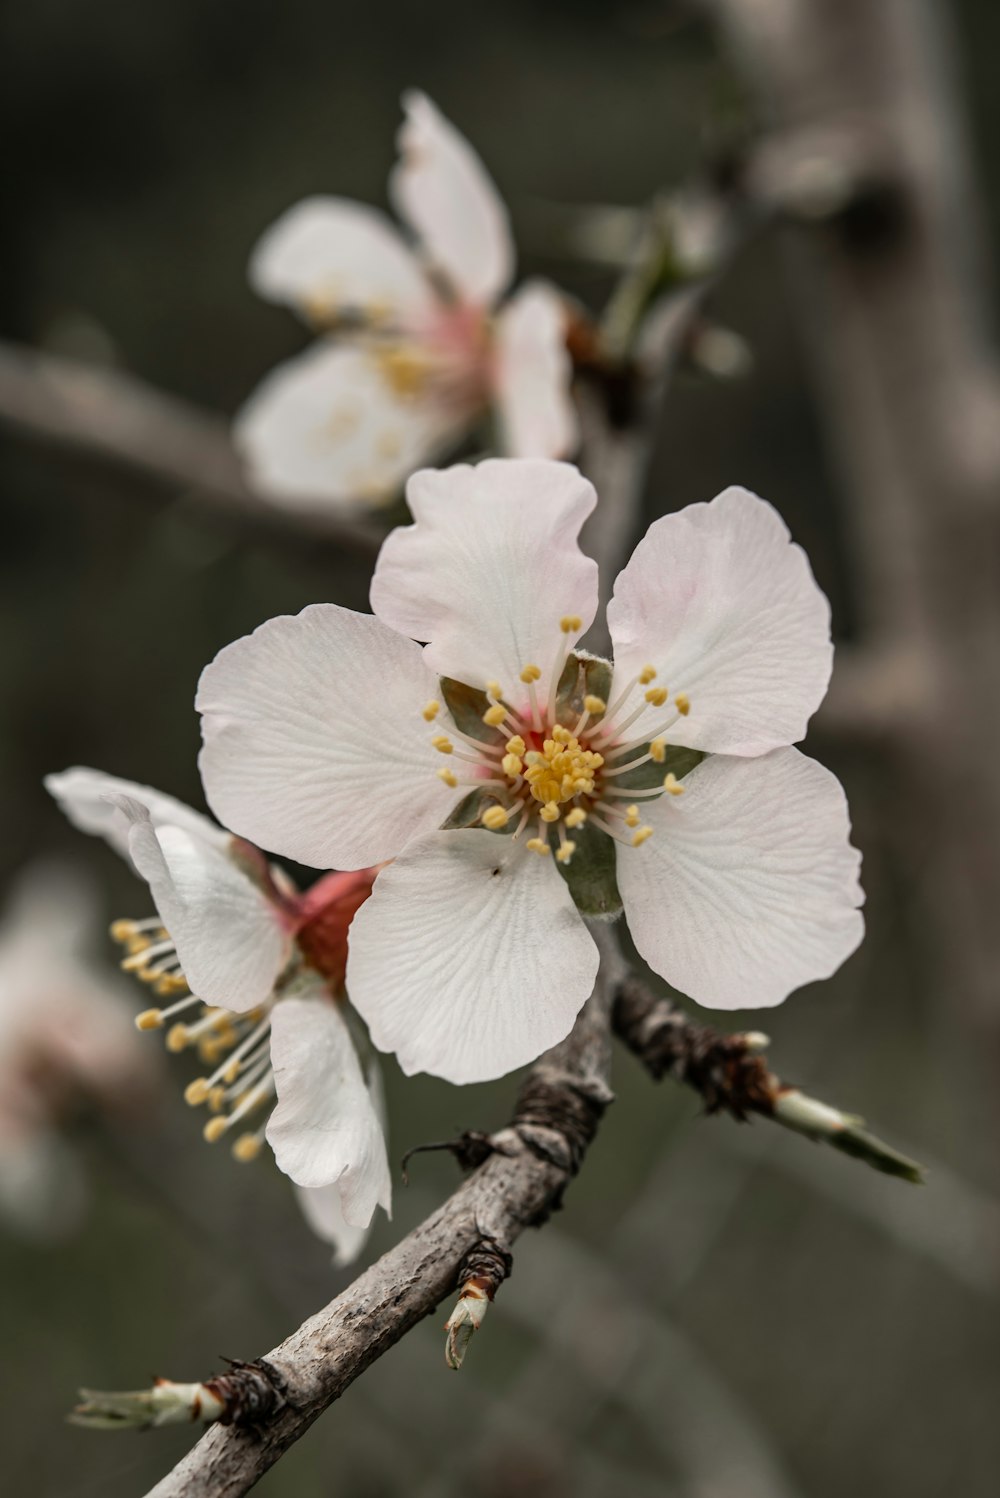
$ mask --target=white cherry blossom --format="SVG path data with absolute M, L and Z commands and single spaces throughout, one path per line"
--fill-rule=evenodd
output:
M 322 335 L 314 345 L 269 373 L 237 417 L 235 437 L 256 486 L 273 497 L 304 505 L 354 507 L 391 502 L 413 470 L 454 448 L 491 412 L 499 449 L 515 456 L 560 457 L 570 454 L 577 440 L 563 300 L 553 286 L 530 280 L 501 305 L 513 276 L 515 256 L 506 209 L 476 153 L 426 96 L 413 91 L 403 98 L 406 117 L 399 136 L 400 158 L 389 183 L 392 198 L 411 240 L 377 209 L 336 197 L 309 197 L 286 212 L 261 238 L 250 261 L 250 283 L 263 298 L 290 306 Z
M 348 927 L 372 886 L 375 869 L 326 875 L 303 894 L 254 847 L 179 802 L 144 786 L 79 767 L 47 778 L 46 786 L 75 826 L 104 838 L 147 881 L 158 914 L 147 919 L 117 921 L 111 933 L 127 950 L 123 965 L 170 1003 L 141 1013 L 135 1022 L 141 1030 L 165 1029 L 169 1051 L 195 1050 L 209 1071 L 186 1087 L 186 1100 L 211 1112 L 203 1133 L 210 1143 L 230 1135 L 235 1159 L 250 1162 L 267 1139 L 281 1168 L 295 1182 L 307 1221 L 336 1251 L 335 1263 L 347 1263 L 361 1251 L 377 1204 L 389 1211 L 391 1190 L 384 1135 L 384 1112 L 377 1066 L 362 1066 L 343 1009 Z
M 270 622 L 223 650 L 202 675 L 197 703 L 203 718 L 202 776 L 218 816 L 261 846 L 314 865 L 352 867 L 390 860 L 352 928 L 348 986 L 377 1047 L 396 1052 L 402 1068 L 466 1082 L 495 1077 L 531 1060 L 567 1033 L 592 986 L 599 957 L 583 916 L 625 913 L 634 943 L 655 971 L 703 1005 L 726 1009 L 775 1005 L 803 983 L 830 975 L 862 940 L 861 892 L 844 793 L 833 775 L 792 748 L 826 691 L 832 663 L 828 604 L 775 509 L 739 487 L 655 521 L 618 578 L 608 613 L 615 666 L 573 649 L 597 612 L 597 568 L 580 550 L 577 535 L 597 496 L 574 467 L 545 461 L 496 460 L 414 475 L 406 492 L 415 523 L 392 532 L 382 548 L 371 591 L 373 617 L 322 604 Z

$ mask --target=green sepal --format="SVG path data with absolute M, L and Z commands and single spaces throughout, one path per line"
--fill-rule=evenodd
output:
M 496 745 L 499 741 L 498 733 L 483 722 L 483 716 L 491 705 L 486 693 L 453 679 L 442 677 L 440 681 L 441 694 L 455 724 L 458 729 L 481 742 Z
M 667 774 L 672 772 L 680 782 L 706 757 L 703 751 L 677 746 L 667 745 L 663 762 L 651 760 L 614 778 L 615 785 L 624 790 L 648 789 L 661 786 Z M 637 746 L 635 752 L 636 756 L 648 751 L 648 746 Z
M 583 700 L 586 695 L 595 695 L 608 702 L 612 678 L 612 666 L 610 661 L 589 655 L 585 652 L 571 652 L 562 671 L 557 688 L 556 703 L 556 715 L 558 720 L 565 723 L 579 717 L 584 711 Z
M 569 863 L 556 862 L 557 869 L 567 884 L 575 904 L 582 914 L 587 917 L 608 918 L 616 916 L 622 909 L 622 901 L 616 881 L 616 850 L 614 840 L 590 822 L 568 833 L 577 847 Z M 554 854 L 558 846 L 558 841 L 552 832 L 550 842 Z

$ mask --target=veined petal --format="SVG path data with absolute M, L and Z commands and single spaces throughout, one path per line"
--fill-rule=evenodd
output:
M 315 1188 L 295 1187 L 296 1198 L 307 1223 L 316 1236 L 334 1248 L 333 1263 L 336 1268 L 346 1267 L 359 1257 L 370 1237 L 372 1223 L 360 1228 L 349 1224 L 344 1217 L 341 1190 L 339 1184 Z
M 432 732 L 421 711 L 440 690 L 418 647 L 375 618 L 321 603 L 294 616 L 276 617 L 222 650 L 202 674 L 195 705 L 202 714 L 203 748 L 199 763 L 209 802 L 234 830 L 261 846 L 317 868 L 360 869 L 394 856 L 409 838 L 441 824 L 457 797 L 436 776 L 442 757 L 431 747 Z
M 474 830 L 441 832 L 418 841 L 384 870 L 352 923 L 347 975 L 348 990 L 378 1049 L 395 1052 L 404 1073 L 428 1072 L 456 1084 L 496 1078 L 532 1060 L 565 1037 L 592 989 L 598 966 L 598 951 L 552 861 L 527 850 L 507 837 Z
M 376 348 L 321 339 L 301 354 L 275 367 L 256 389 L 235 418 L 234 439 L 255 487 L 270 497 L 307 508 L 330 507 L 356 513 L 391 502 L 415 468 L 449 449 L 461 436 L 468 417 L 428 394 L 407 398 L 397 395 L 383 371 Z
M 579 440 L 578 422 L 571 394 L 572 364 L 566 345 L 566 318 L 562 296 L 544 281 L 528 281 L 507 303 L 496 319 L 496 394 L 504 451 L 512 457 L 563 458 L 574 452 Z
M 825 696 L 832 665 L 829 604 L 814 580 L 808 560 L 773 507 L 742 488 L 729 488 L 708 504 L 697 504 L 653 523 L 616 581 L 607 616 L 614 648 L 616 692 L 649 663 L 658 669 L 657 683 L 688 695 L 691 711 L 668 732 L 670 742 L 716 753 L 754 756 L 803 738 L 809 718 Z M 663 722 L 663 710 L 649 708 L 632 732 L 638 738 L 645 722 Z
M 401 157 L 390 179 L 390 194 L 397 211 L 418 237 L 431 263 L 442 272 L 463 298 L 490 306 L 504 290 L 513 276 L 515 254 L 506 208 L 476 152 L 424 93 L 410 90 L 402 99 L 406 117 L 397 139 Z
M 416 524 L 393 531 L 382 547 L 372 584 L 371 601 L 377 615 L 398 631 L 427 642 L 426 660 L 441 673 L 480 688 L 496 678 L 514 706 L 525 692 L 518 679 L 524 666 L 536 664 L 542 673 L 537 689 L 545 693 L 561 639 L 560 619 L 579 615 L 582 631 L 593 621 L 597 606 L 597 565 L 579 550 L 579 530 L 597 501 L 593 486 L 571 465 L 539 460 L 500 460 L 416 473 L 407 485 L 407 497 Z
M 376 321 L 398 322 L 427 314 L 437 298 L 416 257 L 386 215 L 370 206 L 333 196 L 313 196 L 298 203 L 283 214 L 259 239 L 248 266 L 252 288 L 264 299 L 292 306 L 312 322 L 323 322 L 346 313 L 359 313 Z
M 176 948 L 178 958 L 191 990 L 205 1002 L 241 1013 L 267 1000 L 291 952 L 291 938 L 282 925 L 276 908 L 223 851 L 184 828 L 170 825 L 155 827 L 144 804 L 122 795 L 116 804 L 129 823 L 129 851 L 138 871 L 148 882 L 156 908 Z
M 147 811 L 154 827 L 168 824 L 183 828 L 204 841 L 221 849 L 228 845 L 231 836 L 208 818 L 170 796 L 147 786 L 109 775 L 94 769 L 78 766 L 45 777 L 44 785 L 72 824 L 86 833 L 102 837 L 120 856 L 128 858 L 130 820 L 121 810 L 118 798 L 125 797 L 139 802 Z
M 774 1006 L 802 984 L 830 976 L 859 945 L 864 931 L 859 853 L 849 843 L 850 824 L 845 796 L 835 775 L 790 747 L 754 759 L 711 756 L 685 777 L 682 797 L 663 796 L 642 810 L 655 834 L 638 849 L 619 848 L 617 876 L 631 935 L 639 952 L 656 972 L 701 1004 L 722 1010 Z
M 268 1121 L 266 1135 L 280 1167 L 301 1187 L 338 1186 L 345 1222 L 358 1229 L 367 1227 L 378 1204 L 388 1212 L 391 1204 L 391 1184 L 383 1129 L 372 1100 L 350 1033 L 339 1006 L 324 998 L 287 998 L 276 1004 L 272 1014 L 271 1053 L 278 1101 Z

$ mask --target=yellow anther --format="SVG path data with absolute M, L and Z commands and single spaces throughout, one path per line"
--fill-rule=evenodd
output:
M 573 807 L 567 814 L 564 820 L 567 828 L 572 829 L 578 828 L 586 822 L 587 818 L 587 813 L 582 807 Z
M 190 1106 L 195 1107 L 200 1106 L 207 1101 L 210 1090 L 208 1082 L 205 1078 L 197 1078 L 188 1085 L 183 1094 L 185 1102 Z
M 517 755 L 523 755 L 526 751 L 526 745 L 522 736 L 518 735 L 513 735 L 507 742 L 505 747 L 508 752 Z
M 444 784 L 451 788 L 457 787 L 458 783 L 456 775 L 450 768 L 443 766 L 436 772 L 438 777 L 442 780 Z
M 113 921 L 108 931 L 115 943 L 124 944 L 132 937 L 134 930 L 133 922 L 126 919 L 120 919 Z
M 657 674 L 656 668 L 651 665 L 646 665 L 639 674 L 638 679 L 639 683 L 643 685 L 647 685 L 654 680 Z
M 564 744 L 569 743 L 573 736 L 568 728 L 561 725 L 555 725 L 552 730 L 552 740 L 557 743 Z
M 497 727 L 502 724 L 507 714 L 505 708 L 502 704 L 496 703 L 489 708 L 482 716 L 482 721 L 488 726 L 493 727 Z
M 631 828 L 637 827 L 640 819 L 639 814 L 639 809 L 637 805 L 631 804 L 625 809 L 625 817 L 626 825 Z
M 553 823 L 559 820 L 560 816 L 560 811 L 557 803 L 550 801 L 543 806 L 540 813 L 541 819 L 547 823 Z
M 657 763 L 663 763 L 665 759 L 666 745 L 665 739 L 661 738 L 656 738 L 651 741 L 649 745 L 649 751 L 651 759 Z
M 556 856 L 557 861 L 563 864 L 568 864 L 576 850 L 576 843 L 571 840 L 567 840 L 562 843 L 557 851 Z
M 454 751 L 453 744 L 447 736 L 442 734 L 435 737 L 431 742 L 433 747 L 443 754 L 451 755 Z
M 648 689 L 645 694 L 645 700 L 652 705 L 658 707 L 662 706 L 667 701 L 668 693 L 664 687 L 654 687 Z
M 633 834 L 631 842 L 633 847 L 638 847 L 653 835 L 653 828 L 647 825 L 639 828 Z
M 501 766 L 505 774 L 510 777 L 514 777 L 520 774 L 523 768 L 523 763 L 520 757 L 515 753 L 508 753 L 503 758 L 501 762 Z
M 234 1158 L 241 1163 L 249 1163 L 256 1159 L 260 1152 L 262 1145 L 260 1138 L 253 1134 L 243 1134 L 234 1143 L 231 1151 Z
M 677 779 L 673 772 L 669 772 L 666 776 L 663 783 L 664 790 L 672 796 L 677 796 L 682 795 L 684 791 L 684 787 Z
M 583 705 L 587 713 L 591 715 L 598 715 L 605 712 L 607 705 L 606 701 L 598 696 L 587 694 L 583 700 Z
M 228 1063 L 223 1075 L 223 1081 L 228 1085 L 232 1085 L 236 1080 L 239 1075 L 240 1069 L 240 1060 L 235 1058 Z
M 170 996 L 188 992 L 187 980 L 182 974 L 174 973 L 172 974 L 163 974 L 159 976 L 153 986 L 156 993 L 162 997 Z
M 584 749 L 569 730 L 557 725 L 552 731 L 552 736 L 544 741 L 542 751 L 532 750 L 524 756 L 527 767 L 524 773 L 533 797 L 544 805 L 553 803 L 558 806 L 581 794 L 593 794 L 595 787 L 595 776 L 605 761 L 600 754 Z
M 209 1036 L 198 1040 L 198 1052 L 199 1058 L 204 1064 L 214 1066 L 229 1047 L 219 1036 Z
M 210 1089 L 207 1099 L 208 1107 L 213 1114 L 219 1114 L 223 1112 L 226 1100 L 226 1095 L 225 1088 L 219 1084 Z
M 540 855 L 547 855 L 550 851 L 548 842 L 539 837 L 535 837 L 528 840 L 526 844 L 527 849 Z
M 579 631 L 582 626 L 582 621 L 579 616 L 571 615 L 566 615 L 560 621 L 560 629 L 564 634 L 568 634 Z
M 144 1011 L 136 1016 L 135 1021 L 136 1028 L 141 1031 L 146 1031 L 161 1028 L 164 1022 L 161 1009 L 152 1008 Z
M 436 717 L 440 710 L 440 702 L 434 699 L 430 699 L 422 710 L 422 717 L 428 722 L 432 722 Z
M 522 670 L 520 674 L 521 683 L 530 684 L 539 680 L 541 676 L 541 670 L 537 665 L 529 663 Z
M 690 707 L 690 702 L 687 694 L 683 692 L 675 693 L 674 699 L 675 705 L 679 713 L 683 716 L 689 715 Z
M 501 685 L 498 681 L 492 680 L 486 683 L 486 692 L 489 697 L 494 698 L 500 698 L 503 696 Z
M 506 809 L 498 805 L 493 805 L 485 810 L 481 816 L 481 823 L 490 830 L 496 831 L 506 826 L 509 816 Z
M 406 347 L 400 347 L 380 353 L 379 362 L 380 369 L 393 392 L 402 399 L 414 399 L 425 391 L 431 372 L 431 363 L 419 352 Z
M 206 1123 L 203 1130 L 203 1136 L 207 1143 L 213 1143 L 219 1140 L 226 1131 L 228 1122 L 227 1117 L 215 1116 Z
M 148 960 L 144 948 L 150 944 L 146 942 L 143 947 L 133 951 L 121 961 L 120 966 L 124 972 L 138 972 L 145 982 L 145 976 L 140 971 L 148 966 Z
M 178 1053 L 184 1050 L 190 1042 L 188 1030 L 184 1024 L 180 1023 L 171 1027 L 166 1036 L 166 1048 L 173 1053 Z

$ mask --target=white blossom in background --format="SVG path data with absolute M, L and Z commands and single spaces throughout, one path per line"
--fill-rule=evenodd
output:
M 655 522 L 618 578 L 607 614 L 615 666 L 570 652 L 597 613 L 597 567 L 579 551 L 578 531 L 597 500 L 591 485 L 568 464 L 495 460 L 414 475 L 406 492 L 415 523 L 392 532 L 382 548 L 371 591 L 374 617 L 323 604 L 271 621 L 223 650 L 203 674 L 196 702 L 203 716 L 202 774 L 209 801 L 220 817 L 262 846 L 313 865 L 362 866 L 389 861 L 353 926 L 347 983 L 377 1047 L 397 1053 L 402 1068 L 465 1082 L 495 1077 L 529 1061 L 567 1034 L 595 979 L 599 954 L 580 912 L 612 914 L 619 899 L 638 950 L 654 970 L 701 1004 L 723 1009 L 775 1005 L 804 982 L 830 975 L 862 940 L 860 857 L 850 844 L 847 802 L 834 775 L 793 748 L 827 689 L 832 662 L 828 603 L 774 508 L 738 487 Z
M 348 927 L 372 886 L 375 869 L 325 876 L 303 894 L 252 846 L 165 794 L 79 766 L 46 779 L 46 786 L 76 827 L 105 839 L 149 884 L 157 914 L 149 919 L 116 921 L 111 932 L 128 950 L 123 964 L 169 1004 L 144 1011 L 136 1021 L 141 1030 L 165 1029 L 168 1050 L 195 1050 L 209 1072 L 188 1084 L 185 1100 L 211 1112 L 203 1133 L 210 1143 L 230 1135 L 235 1159 L 250 1162 L 268 1140 L 280 1168 L 296 1183 L 302 1211 L 316 1233 L 334 1246 L 339 1265 L 354 1259 L 366 1240 L 376 1205 L 390 1211 L 391 1191 L 379 1073 L 373 1061 L 363 1068 L 343 1008 Z
M 89 936 L 96 913 L 84 881 L 67 866 L 38 862 L 22 871 L 7 902 L 0 928 L 0 1218 L 11 1229 L 43 1238 L 75 1227 L 86 1199 L 85 1173 L 65 1127 L 79 1109 L 93 1108 L 124 1119 L 139 1115 L 157 1085 L 156 1069 L 134 1031 L 129 1003 L 115 974 L 101 971 L 89 958 Z
M 323 335 L 305 352 L 273 370 L 236 418 L 235 438 L 254 486 L 273 497 L 315 506 L 354 508 L 391 502 L 414 470 L 452 450 L 491 414 L 495 448 L 516 457 L 570 456 L 577 442 L 563 299 L 551 285 L 532 279 L 503 303 L 514 273 L 515 255 L 506 209 L 476 153 L 425 95 L 407 93 L 398 162 L 390 181 L 390 195 L 410 240 L 378 209 L 338 197 L 311 197 L 286 212 L 258 243 L 250 263 L 250 283 L 263 298 L 289 306 Z

